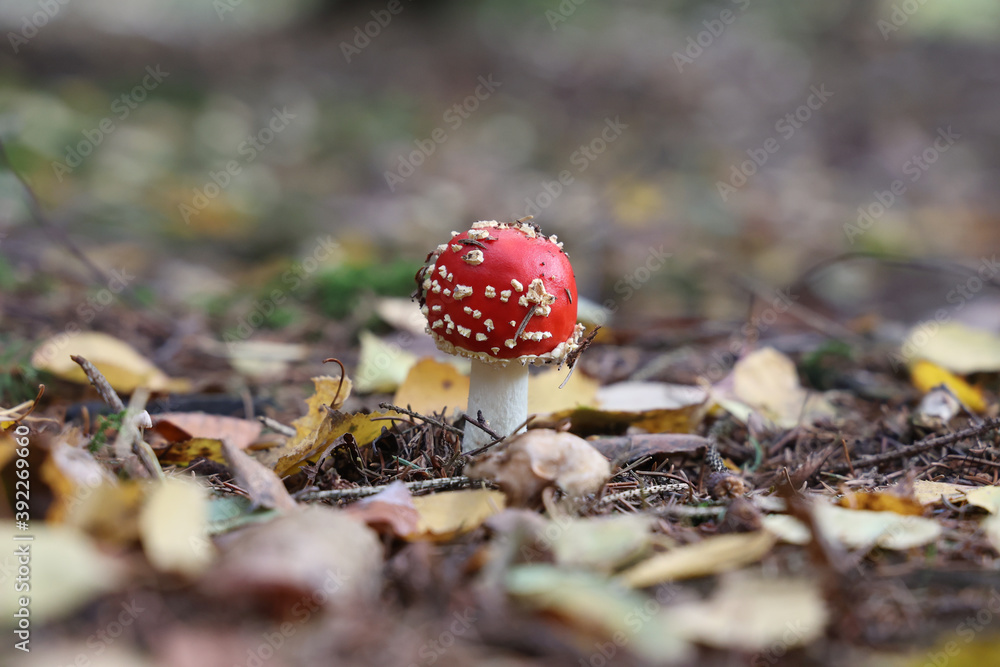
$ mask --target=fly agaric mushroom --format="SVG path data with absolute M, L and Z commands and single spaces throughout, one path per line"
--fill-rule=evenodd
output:
M 479 221 L 464 233 L 453 232 L 451 242 L 440 245 L 428 255 L 425 265 L 417 272 L 417 297 L 427 321 L 427 329 L 440 350 L 472 359 L 468 411 L 474 418 L 480 410 L 491 429 L 502 437 L 510 436 L 527 418 L 528 364 L 562 364 L 568 355 L 580 346 L 584 325 L 576 323 L 577 301 L 575 278 L 569 260 L 556 236 L 544 236 L 536 225 L 520 221 L 513 222 Z M 466 424 L 462 450 L 471 451 L 492 441 L 482 429 Z

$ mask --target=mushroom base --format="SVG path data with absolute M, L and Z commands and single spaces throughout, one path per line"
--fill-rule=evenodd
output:
M 470 389 L 467 414 L 475 420 L 478 411 L 482 411 L 486 423 L 497 435 L 506 437 L 523 424 L 527 417 L 528 395 L 528 367 L 518 362 L 504 366 L 486 363 L 474 358 L 471 363 Z M 462 446 L 463 451 L 468 452 L 489 444 L 493 440 L 486 432 L 472 424 L 466 423 Z

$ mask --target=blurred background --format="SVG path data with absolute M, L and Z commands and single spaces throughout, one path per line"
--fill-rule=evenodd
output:
M 914 321 L 945 303 L 964 266 L 976 269 L 1000 244 L 1000 46 L 1000 4 L 986 0 L 846 0 L 834 3 L 568 0 L 455 2 L 275 0 L 6 0 L 0 7 L 0 132 L 7 158 L 0 171 L 0 362 L 13 369 L 40 339 L 71 327 L 115 332 L 167 367 L 187 364 L 185 338 L 313 342 L 332 355 L 353 344 L 358 329 L 373 317 L 372 295 L 407 296 L 415 269 L 433 247 L 475 220 L 534 217 L 546 233 L 557 233 L 574 261 L 581 294 L 607 310 L 594 316 L 627 331 L 666 321 L 716 322 L 738 328 L 747 316 L 748 300 L 774 301 L 783 292 L 834 321 L 850 323 L 863 314 Z

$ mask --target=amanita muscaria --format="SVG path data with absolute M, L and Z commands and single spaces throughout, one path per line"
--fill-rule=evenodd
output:
M 440 350 L 472 359 L 468 412 L 474 419 L 480 410 L 491 429 L 501 436 L 511 435 L 527 418 L 528 364 L 562 364 L 570 353 L 579 348 L 584 327 L 576 322 L 577 298 L 575 279 L 569 260 L 556 236 L 544 236 L 536 225 L 525 222 L 480 221 L 463 233 L 453 232 L 451 241 L 437 247 L 417 274 L 417 296 L 428 323 L 427 328 Z M 488 434 L 473 425 L 466 425 L 462 450 L 475 450 L 491 441 Z

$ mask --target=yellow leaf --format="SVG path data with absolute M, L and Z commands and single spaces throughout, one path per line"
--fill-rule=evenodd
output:
M 324 406 L 337 410 L 341 407 L 350 394 L 352 387 L 351 380 L 346 377 L 342 379 L 329 376 L 312 377 L 315 391 L 306 401 L 308 408 L 307 414 L 293 421 L 292 425 L 296 428 L 296 438 L 300 440 L 311 434 L 316 432 L 327 413 Z
M 356 390 L 361 393 L 392 392 L 400 385 L 417 359 L 413 353 L 405 350 L 394 344 L 387 343 L 368 331 L 361 331 L 359 335 L 360 353 L 355 375 Z
M 993 514 L 1000 514 L 1000 486 L 985 486 L 971 489 L 966 492 L 966 499 L 968 503 L 984 509 Z
M 560 386 L 566 379 L 567 369 L 545 368 L 542 372 L 530 374 L 528 392 L 529 412 L 543 414 L 581 407 L 593 407 L 596 403 L 596 396 L 600 383 L 584 374 L 578 369 L 572 373 L 565 385 L 560 390 Z
M 922 516 L 924 507 L 915 499 L 888 491 L 855 492 L 847 491 L 840 500 L 840 506 L 851 509 L 861 509 L 873 511 L 887 511 L 902 515 L 911 515 Z
M 732 374 L 732 392 L 734 398 L 752 408 L 780 428 L 791 428 L 802 422 L 809 422 L 819 417 L 832 415 L 833 408 L 819 395 L 811 394 L 801 387 L 794 362 L 785 355 L 772 348 L 763 348 L 747 355 L 735 364 Z
M 126 342 L 104 333 L 94 332 L 82 332 L 74 335 L 63 333 L 42 342 L 33 354 L 32 364 L 36 369 L 50 373 L 65 380 L 81 384 L 90 384 L 83 371 L 69 356 L 78 355 L 84 357 L 100 370 L 115 390 L 127 394 L 139 387 L 144 387 L 153 391 L 184 392 L 191 390 L 187 380 L 170 378 Z
M 475 529 L 491 516 L 504 509 L 506 502 L 504 494 L 499 491 L 484 489 L 439 492 L 413 498 L 413 503 L 419 513 L 419 520 L 416 532 L 406 537 L 411 540 L 420 539 L 447 540 L 459 534 Z
M 772 534 L 766 531 L 720 535 L 706 538 L 699 542 L 679 547 L 652 557 L 625 571 L 620 577 L 630 587 L 648 587 L 667 581 L 697 577 L 732 570 L 758 560 L 770 551 L 776 540 Z
M 941 533 L 941 525 L 932 519 L 919 516 L 903 515 L 886 511 L 851 510 L 821 502 L 813 508 L 813 517 L 818 528 L 827 539 L 835 540 L 848 548 L 877 547 L 893 550 L 904 550 L 934 542 Z M 764 528 L 790 543 L 805 544 L 812 539 L 807 528 L 798 520 L 788 516 L 771 515 L 764 518 Z
M 955 373 L 965 375 L 976 372 L 993 372 L 1000 371 L 1000 337 L 994 332 L 973 328 L 959 322 L 953 321 L 942 324 L 935 322 L 924 322 L 916 325 L 902 345 L 901 351 L 906 359 L 924 359 Z
M 911 368 L 911 379 L 914 386 L 922 392 L 926 394 L 939 385 L 944 385 L 964 404 L 976 412 L 983 412 L 987 407 L 980 388 L 972 386 L 960 377 L 941 367 L 929 361 L 919 359 Z
M 280 478 L 292 473 L 307 462 L 314 463 L 324 450 L 338 438 L 347 433 L 351 433 L 359 446 L 365 446 L 381 435 L 382 429 L 390 427 L 393 422 L 386 420 L 375 421 L 376 418 L 389 417 L 405 417 L 399 413 L 390 410 L 385 412 L 361 413 L 356 414 L 336 412 L 327 414 L 314 432 L 304 434 L 300 439 L 298 433 L 290 439 L 282 449 L 274 469 Z
M 446 408 L 452 411 L 466 412 L 469 387 L 469 377 L 460 373 L 453 365 L 426 357 L 419 360 L 409 371 L 405 379 L 397 390 L 393 400 L 394 405 L 408 407 L 416 412 L 427 415 L 439 412 Z
M 971 487 L 945 483 L 922 480 L 918 480 L 913 483 L 913 490 L 915 496 L 919 502 L 925 505 L 939 503 L 943 497 L 947 497 L 951 501 L 960 500 Z
M 208 566 L 212 557 L 212 546 L 208 538 L 208 507 L 205 491 L 195 483 L 175 478 L 167 478 L 151 489 L 147 500 L 140 513 L 139 524 L 140 535 L 144 550 L 151 564 L 159 570 L 179 573 L 191 576 L 200 572 Z

